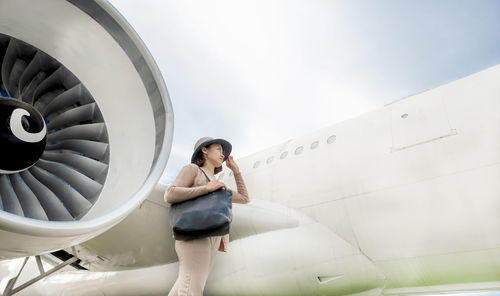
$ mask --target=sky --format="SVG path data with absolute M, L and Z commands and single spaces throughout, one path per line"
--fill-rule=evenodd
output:
M 175 115 L 173 146 L 167 166 L 160 182 L 167 184 L 174 180 L 180 169 L 190 161 L 195 142 L 202 137 L 224 138 L 233 144 L 232 154 L 236 160 L 264 149 L 376 109 L 382 108 L 386 104 L 475 73 L 500 63 L 500 0 L 470 0 L 383 0 L 373 1 L 269 0 L 239 1 L 233 0 L 165 1 L 110 0 L 112 4 L 120 11 L 142 38 L 159 67 L 167 86 Z M 500 292 L 459 294 L 463 295 L 500 296 Z
M 135 29 L 150 51 L 164 78 L 174 110 L 174 133 L 172 149 L 166 169 L 159 182 L 167 184 L 174 180 L 180 169 L 190 161 L 195 142 L 202 137 L 224 138 L 232 143 L 234 160 L 273 146 L 370 111 L 381 108 L 388 103 L 475 73 L 500 63 L 500 1 L 477 0 L 473 1 L 399 0 L 387 1 L 322 1 L 318 0 L 296 1 L 257 0 L 253 1 L 220 0 L 197 1 L 110 0 Z

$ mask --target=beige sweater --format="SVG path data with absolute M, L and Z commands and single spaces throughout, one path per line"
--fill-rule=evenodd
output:
M 203 173 L 196 164 L 190 163 L 182 168 L 176 178 L 167 189 L 164 195 L 164 201 L 171 203 L 175 203 L 190 199 L 208 193 L 206 186 L 208 181 Z M 237 172 L 234 176 L 237 187 L 237 191 L 227 189 L 232 191 L 232 203 L 238 203 L 245 204 L 250 201 L 248 195 L 247 190 L 242 177 L 241 172 Z M 222 237 L 220 246 L 218 250 L 226 253 L 229 241 L 229 234 L 227 234 Z

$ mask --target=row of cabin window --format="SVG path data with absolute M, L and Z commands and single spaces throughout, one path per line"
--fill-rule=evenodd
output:
M 333 135 L 327 138 L 327 144 L 331 144 L 335 141 L 336 137 L 337 136 Z M 298 146 L 295 150 L 294 154 L 297 155 L 301 154 L 303 151 L 303 146 Z M 317 148 L 319 144 L 319 141 L 315 141 L 311 143 L 310 148 L 312 150 Z M 288 152 L 284 150 L 280 156 L 281 161 L 282 160 L 288 156 Z M 266 161 L 267 164 L 269 164 L 274 160 L 274 156 L 270 156 Z M 260 165 L 260 161 L 256 161 L 253 166 L 253 168 L 256 168 Z M 221 173 L 221 174 L 218 179 L 220 180 L 224 177 L 224 173 Z M 234 175 L 233 174 L 232 170 L 229 175 L 230 176 Z

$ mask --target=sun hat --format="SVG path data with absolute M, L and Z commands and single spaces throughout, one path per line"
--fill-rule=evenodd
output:
M 215 139 L 211 137 L 203 137 L 198 140 L 194 146 L 194 151 L 191 158 L 191 163 L 195 163 L 195 160 L 198 154 L 201 151 L 202 147 L 209 145 L 214 143 L 221 144 L 223 149 L 224 157 L 223 161 L 224 161 L 228 158 L 230 154 L 232 149 L 232 145 L 227 141 L 223 139 Z

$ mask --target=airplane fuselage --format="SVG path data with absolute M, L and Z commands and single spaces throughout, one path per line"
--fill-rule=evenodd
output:
M 419 292 L 500 288 L 497 282 L 500 278 L 500 160 L 500 65 L 392 103 L 381 108 L 237 160 L 252 202 L 244 205 L 234 204 L 234 219 L 230 236 L 231 242 L 227 253 L 218 252 L 216 262 L 206 285 L 206 295 L 341 295 L 358 293 L 409 294 Z M 135 282 L 122 280 L 140 274 L 149 273 L 150 291 L 167 292 L 177 277 L 178 264 L 168 217 L 169 205 L 163 201 L 164 185 L 159 184 L 149 198 L 125 220 L 107 232 L 77 247 L 91 270 L 88 277 L 81 276 L 75 285 L 82 287 L 92 281 L 90 275 L 107 275 L 107 281 L 99 284 L 101 292 L 126 293 Z M 217 177 L 231 188 L 236 188 L 229 169 L 225 168 Z M 53 277 L 65 278 L 63 273 Z M 51 285 L 48 278 L 43 284 Z

